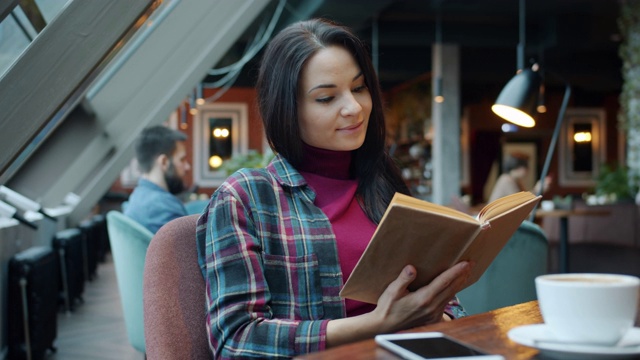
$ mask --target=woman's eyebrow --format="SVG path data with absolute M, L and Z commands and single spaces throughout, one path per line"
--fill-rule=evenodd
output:
M 308 90 L 307 94 L 311 93 L 314 90 L 322 88 L 334 88 L 337 86 L 334 84 L 321 84 L 317 85 Z
M 307 94 L 311 93 L 314 90 L 321 88 L 334 88 L 337 86 L 334 84 L 320 84 L 313 87 L 307 91 Z M 363 76 L 363 72 L 361 70 L 357 75 L 353 77 L 352 81 L 354 81 Z

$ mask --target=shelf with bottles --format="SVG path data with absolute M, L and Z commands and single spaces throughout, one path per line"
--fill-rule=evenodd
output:
M 432 179 L 433 169 L 431 159 L 431 147 L 430 143 L 423 141 L 416 141 L 399 144 L 394 148 L 393 156 L 399 167 L 403 178 L 409 187 L 413 196 L 430 201 L 432 190 Z

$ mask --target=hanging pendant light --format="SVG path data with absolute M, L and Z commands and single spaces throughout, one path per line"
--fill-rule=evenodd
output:
M 541 81 L 541 78 L 537 71 L 537 66 L 535 66 L 536 70 L 532 69 L 525 69 L 516 74 L 505 86 L 499 95 L 496 101 L 491 108 L 494 113 L 506 120 L 520 126 L 529 128 L 535 126 L 535 121 L 532 114 L 535 114 L 538 103 L 538 98 Z
M 533 116 L 538 105 L 537 100 L 541 90 L 542 77 L 539 72 L 539 67 L 536 63 L 529 69 L 524 69 L 525 19 L 525 0 L 520 0 L 520 42 L 518 46 L 518 72 L 504 87 L 491 109 L 494 113 L 508 121 L 523 127 L 532 127 L 536 124 Z M 564 81 L 565 85 L 565 93 L 558 114 L 541 173 L 539 183 L 544 185 L 563 122 L 565 113 L 571 93 L 571 87 L 568 82 Z M 534 222 L 537 206 L 532 211 L 529 220 Z M 542 195 L 543 187 L 541 184 L 538 195 Z

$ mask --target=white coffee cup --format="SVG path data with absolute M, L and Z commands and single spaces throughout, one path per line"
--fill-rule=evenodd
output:
M 558 341 L 604 345 L 615 345 L 629 329 L 633 327 L 636 315 L 640 285 L 640 279 L 634 276 L 611 274 L 568 273 L 570 274 L 553 274 L 538 276 L 535 281 L 540 310 L 545 323 Z

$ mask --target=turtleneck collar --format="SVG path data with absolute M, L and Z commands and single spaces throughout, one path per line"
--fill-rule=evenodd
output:
M 353 153 L 352 151 L 336 151 L 318 148 L 309 145 L 303 142 L 303 160 L 299 166 L 299 171 L 306 172 L 330 178 L 344 180 L 351 179 L 350 170 Z

